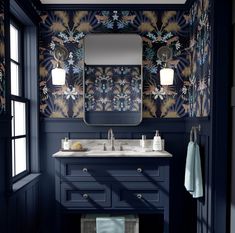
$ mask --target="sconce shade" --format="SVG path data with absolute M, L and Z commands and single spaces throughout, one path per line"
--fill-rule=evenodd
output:
M 65 84 L 66 72 L 63 68 L 57 67 L 53 69 L 52 70 L 52 84 L 55 85 L 63 85 Z
M 162 68 L 160 71 L 160 84 L 164 86 L 165 85 L 173 85 L 174 74 L 174 70 L 170 68 Z

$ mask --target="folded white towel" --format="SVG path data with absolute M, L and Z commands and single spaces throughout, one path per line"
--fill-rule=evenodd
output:
M 189 191 L 193 198 L 198 198 L 203 196 L 203 186 L 201 168 L 201 164 L 199 146 L 194 142 L 190 141 L 188 145 L 186 162 L 185 171 L 185 179 L 184 184 L 187 191 Z
M 123 217 L 97 217 L 96 220 L 96 233 L 125 233 L 125 218 Z

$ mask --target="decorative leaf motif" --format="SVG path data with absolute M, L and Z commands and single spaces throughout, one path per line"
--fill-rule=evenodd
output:
M 46 107 L 47 109 L 47 104 L 41 104 L 40 107 L 40 112 L 43 112 L 44 114 Z
M 65 116 L 68 117 L 68 105 L 66 101 L 62 98 L 55 98 L 54 100 L 54 104 L 57 105 Z
M 66 27 L 60 22 L 53 22 L 51 26 L 50 27 L 51 30 L 55 32 L 62 32 L 66 30 Z
M 5 54 L 5 46 L 3 42 L 0 42 L 0 55 L 2 58 Z
M 77 30 L 80 32 L 82 32 L 86 33 L 92 31 L 93 27 L 91 26 L 89 22 L 81 22 L 79 26 L 77 26 Z
M 170 18 L 174 17 L 176 15 L 176 11 L 168 11 L 164 12 L 164 13 L 162 17 L 162 25 L 165 26 L 168 24 Z
M 110 103 L 107 103 L 104 107 L 104 111 L 112 111 L 112 107 Z
M 56 16 L 60 18 L 66 27 L 68 27 L 69 17 L 67 12 L 63 11 L 56 11 L 54 12 Z
M 179 114 L 175 111 L 170 111 L 163 117 L 166 118 L 180 118 Z
M 203 5 L 205 13 L 209 8 L 209 4 L 210 6 L 209 0 L 204 0 L 204 4 Z
M 107 69 L 106 67 L 104 71 L 106 76 L 112 76 L 113 75 L 112 70 L 110 67 L 107 67 Z
M 40 77 L 45 78 L 48 76 L 48 72 L 46 68 L 44 66 L 40 66 L 39 71 Z
M 97 20 L 99 24 L 100 22 L 103 23 L 107 22 L 109 18 L 108 17 L 108 16 L 99 15 L 95 15 L 95 17 Z
M 99 103 L 97 103 L 96 107 L 96 111 L 103 111 L 103 105 L 100 101 Z
M 151 32 L 155 30 L 155 28 L 151 25 L 152 24 L 148 22 L 145 22 L 141 23 L 141 24 L 138 28 L 139 31 L 142 32 Z
M 81 117 L 81 114 L 83 114 L 83 98 L 79 98 L 78 101 L 77 99 L 73 105 L 73 117 Z
M 185 67 L 182 71 L 182 76 L 185 77 L 189 77 L 191 74 L 191 67 Z
M 157 26 L 157 16 L 155 12 L 153 11 L 143 11 L 143 15 L 147 17 L 150 21 L 152 25 L 156 28 Z
M 88 11 L 77 11 L 75 15 L 74 16 L 73 20 L 74 24 L 74 28 L 75 27 L 80 23 L 81 19 L 85 17 L 87 14 L 88 16 Z
M 150 112 L 151 116 L 156 117 L 156 115 L 157 107 L 155 103 L 152 99 L 148 98 L 144 98 L 143 101 L 144 106 L 146 107 L 149 112 Z
M 134 103 L 133 106 L 133 111 L 139 111 L 140 109 L 140 107 L 138 103 Z
M 65 118 L 65 117 L 62 113 L 62 111 L 61 113 L 58 109 L 58 111 L 55 111 L 51 112 L 50 116 L 48 117 L 53 118 Z
M 133 15 L 129 16 L 124 16 L 122 17 L 123 21 L 128 22 L 129 22 L 133 23 L 135 18 L 136 18 L 136 15 Z
M 48 16 L 48 14 L 44 14 L 46 15 L 42 15 L 40 16 L 43 24 L 44 24 Z
M 166 116 L 168 112 L 170 107 L 174 105 L 175 103 L 175 99 L 171 98 L 166 99 L 162 104 L 161 107 L 161 117 L 165 116 L 165 114 Z
M 177 32 L 181 30 L 181 29 L 180 25 L 176 22 L 171 22 L 165 27 L 165 31 L 170 32 Z

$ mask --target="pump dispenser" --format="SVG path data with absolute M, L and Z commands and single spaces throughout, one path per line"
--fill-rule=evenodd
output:
M 156 135 L 154 136 L 153 143 L 153 150 L 156 151 L 162 151 L 162 145 L 161 138 L 159 134 L 159 132 L 160 131 L 156 130 Z

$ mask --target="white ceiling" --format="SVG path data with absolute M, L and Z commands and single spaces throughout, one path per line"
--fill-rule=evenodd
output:
M 183 4 L 187 1 L 185 0 L 41 0 L 42 4 Z

